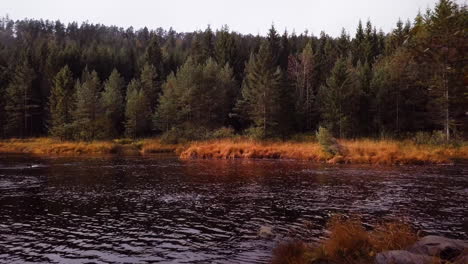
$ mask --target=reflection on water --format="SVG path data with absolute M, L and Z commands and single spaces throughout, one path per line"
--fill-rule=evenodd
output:
M 386 168 L 350 166 L 330 167 L 294 161 L 180 161 L 173 157 L 97 158 L 52 158 L 44 159 L 8 156 L 0 158 L 0 263 L 255 263 L 267 263 L 275 243 L 287 237 L 307 237 L 315 240 L 323 236 L 325 222 L 334 213 L 356 213 L 362 215 L 366 222 L 395 217 L 404 217 L 425 232 L 467 239 L 468 166 L 426 166 Z M 272 241 L 257 237 L 260 226 L 271 226 L 276 236 Z

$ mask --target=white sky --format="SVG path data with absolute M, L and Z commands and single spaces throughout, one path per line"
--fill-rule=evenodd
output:
M 0 16 L 8 15 L 13 19 L 33 18 L 38 19 L 60 20 L 65 23 L 75 21 L 79 22 L 86 21 L 108 25 L 115 25 L 126 28 L 132 26 L 136 29 L 146 26 L 151 30 L 160 27 L 167 29 L 172 26 L 177 32 L 187 32 L 205 28 L 209 23 L 214 30 L 227 23 L 231 30 L 243 33 L 260 34 L 264 35 L 273 23 L 279 32 L 287 28 L 290 33 L 293 29 L 298 33 L 304 32 L 305 29 L 318 36 L 321 30 L 333 36 L 339 36 L 342 26 L 353 35 L 359 19 L 365 20 L 370 19 L 377 28 L 381 28 L 386 32 L 393 28 L 399 18 L 413 20 L 419 10 L 424 12 L 428 7 L 432 8 L 438 0 L 282 0 L 139 0 L 0 0 Z

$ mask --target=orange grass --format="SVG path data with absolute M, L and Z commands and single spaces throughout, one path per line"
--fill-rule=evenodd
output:
M 195 158 L 208 159 L 233 159 L 237 158 L 256 159 L 292 159 L 316 161 L 326 161 L 330 156 L 324 152 L 319 144 L 315 143 L 278 142 L 262 142 L 250 140 L 241 140 L 237 141 L 233 140 L 212 140 L 214 141 L 198 142 L 192 143 L 187 149 L 180 154 L 181 159 L 191 159 Z
M 177 145 L 167 144 L 161 143 L 159 139 L 144 139 L 136 143 L 141 145 L 141 150 L 142 154 L 164 153 L 172 153 L 179 149 L 182 145 Z
M 62 141 L 51 138 L 32 138 L 28 139 L 12 139 L 0 141 L 0 153 L 8 153 L 40 155 L 78 156 L 83 155 L 135 155 L 168 152 L 174 152 L 177 146 L 165 145 L 160 143 L 158 139 L 146 139 L 139 142 L 133 142 L 130 144 L 123 144 L 112 141 L 96 141 L 90 142 L 68 141 Z
M 354 264 L 373 263 L 373 260 L 377 253 L 388 250 L 399 250 L 407 248 L 416 242 L 418 238 L 415 231 L 408 225 L 399 221 L 395 221 L 377 225 L 375 229 L 369 231 L 365 229 L 360 219 L 355 217 L 348 219 L 342 216 L 335 216 L 328 223 L 329 236 L 321 244 L 313 246 L 305 243 L 297 242 L 286 243 L 278 246 L 273 252 L 273 258 L 272 263 L 282 263 L 287 264 L 302 263 L 329 263 Z
M 335 156 L 325 153 L 320 145 L 315 142 L 298 143 L 294 142 L 261 142 L 250 140 L 217 140 L 192 143 L 189 147 L 182 152 L 180 156 L 183 159 L 232 159 L 236 158 L 257 159 L 289 159 L 304 160 L 333 163 L 372 164 L 392 165 L 396 164 L 445 163 L 449 163 L 455 159 L 468 159 L 468 146 L 458 148 L 447 146 L 416 145 L 410 141 L 369 140 L 365 139 L 359 140 L 340 140 L 339 142 L 343 148 L 343 153 Z

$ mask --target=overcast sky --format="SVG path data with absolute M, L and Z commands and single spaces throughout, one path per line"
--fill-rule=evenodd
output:
M 87 20 L 92 23 L 101 23 L 107 25 L 115 25 L 126 28 L 132 26 L 136 29 L 146 26 L 150 29 L 161 27 L 168 30 L 171 26 L 177 31 L 187 32 L 205 28 L 209 24 L 214 28 L 219 28 L 226 23 L 231 30 L 243 33 L 260 34 L 264 35 L 273 23 L 280 32 L 286 29 L 290 32 L 294 29 L 298 34 L 307 30 L 317 36 L 323 30 L 330 35 L 337 36 L 343 27 L 353 34 L 360 18 L 364 21 L 370 19 L 377 28 L 381 28 L 386 32 L 393 28 L 398 18 L 413 20 L 419 10 L 425 11 L 428 7 L 432 8 L 438 0 L 59 0 L 58 0 L 1 0 L 0 9 L 0 17 L 7 14 L 13 19 L 34 18 L 39 19 L 60 20 L 66 23 L 74 21 L 82 22 Z

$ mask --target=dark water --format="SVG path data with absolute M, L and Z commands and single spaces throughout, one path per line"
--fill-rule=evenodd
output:
M 50 158 L 46 159 L 6 156 L 0 158 L 0 263 L 268 263 L 274 244 L 287 237 L 317 239 L 324 235 L 324 224 L 333 213 L 354 213 L 362 215 L 367 223 L 393 217 L 404 218 L 425 232 L 463 239 L 467 239 L 468 185 L 468 166 L 426 166 L 381 168 L 357 166 L 326 167 L 305 162 L 279 161 L 180 161 L 173 157 L 117 158 Z M 275 235 L 274 239 L 261 239 L 257 234 L 260 226 L 271 226 Z

